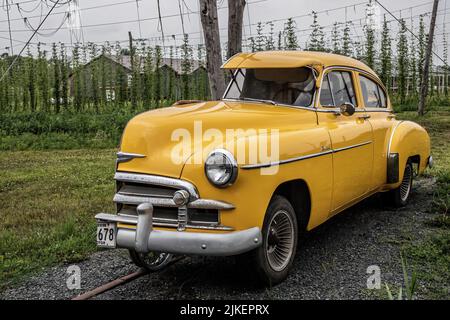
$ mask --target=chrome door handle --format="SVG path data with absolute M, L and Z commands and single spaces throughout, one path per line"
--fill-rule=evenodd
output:
M 365 119 L 363 120 L 368 119 L 372 116 L 368 115 L 361 115 L 363 116 L 358 116 L 358 119 Z

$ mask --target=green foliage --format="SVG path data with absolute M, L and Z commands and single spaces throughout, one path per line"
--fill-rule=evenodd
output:
M 341 54 L 345 55 L 346 56 L 351 56 L 352 52 L 352 44 L 350 30 L 350 22 L 346 22 L 345 25 L 343 32 L 342 45 L 342 49 Z
M 407 81 L 409 68 L 408 53 L 408 49 L 407 30 L 405 21 L 401 19 L 401 27 L 399 33 L 397 45 L 397 60 L 398 80 L 397 78 L 398 84 L 398 93 L 400 100 L 400 104 L 404 104 L 406 100 L 407 90 Z
M 194 62 L 193 49 L 187 38 L 181 46 L 171 48 L 168 65 L 161 46 L 147 47 L 143 41 L 134 41 L 132 50 L 121 47 L 119 42 L 113 45 L 107 42 L 102 45 L 91 43 L 86 44 L 76 43 L 70 49 L 62 43 L 52 43 L 50 53 L 42 49 L 44 44 L 38 43 L 35 51 L 29 48 L 23 56 L 19 58 L 9 73 L 0 84 L 0 112 L 5 113 L 28 112 L 46 112 L 50 113 L 71 112 L 92 112 L 100 114 L 104 112 L 117 111 L 130 105 L 134 111 L 142 110 L 143 106 L 165 105 L 166 101 L 178 99 L 203 99 L 209 96 L 209 84 L 204 70 L 193 70 L 197 64 L 206 66 L 204 48 L 202 53 L 195 58 L 202 59 Z M 0 59 L 0 72 L 4 73 L 14 58 L 4 54 Z M 130 64 L 130 53 L 133 53 L 133 63 Z M 177 49 L 181 49 L 179 56 Z
M 379 56 L 380 63 L 380 77 L 383 82 L 386 86 L 389 92 L 391 88 L 392 67 L 392 47 L 391 43 L 392 39 L 391 38 L 389 26 L 385 15 L 384 17 L 381 38 L 380 58 Z
M 263 27 L 261 22 L 258 22 L 256 31 L 257 33 L 255 41 L 255 51 L 263 51 L 265 47 L 265 43 L 267 42 L 266 38 L 263 34 Z
M 295 22 L 293 18 L 289 18 L 286 23 L 284 29 L 284 47 L 282 47 L 286 50 L 296 50 L 299 48 L 297 36 L 295 30 Z
M 331 47 L 332 53 L 339 54 L 341 54 L 341 49 L 340 32 L 339 25 L 336 21 L 333 25 L 333 27 L 331 35 Z
M 375 69 L 375 52 L 376 42 L 374 26 L 367 23 L 364 27 L 364 32 L 366 37 L 365 42 L 365 55 L 364 60 L 365 62 L 370 68 Z M 372 20 L 373 13 L 371 10 L 367 10 L 366 13 L 366 18 L 367 22 Z M 372 1 L 368 1 L 370 2 L 366 5 L 369 7 L 372 6 Z
M 323 26 L 322 28 L 318 22 L 318 18 L 317 13 L 313 11 L 312 14 L 313 18 L 313 22 L 311 26 L 312 31 L 309 37 L 308 46 L 307 50 L 314 51 L 327 51 L 325 47 L 324 37 Z
M 182 52 L 182 60 L 181 64 L 182 74 L 182 94 L 184 99 L 189 99 L 191 98 L 190 94 L 191 90 L 190 85 L 191 84 L 189 75 L 192 70 L 192 56 L 193 54 L 191 46 L 189 44 L 189 39 L 187 33 L 184 36 L 183 44 L 181 48 Z
M 403 290 L 403 286 L 399 288 L 398 296 L 395 299 L 387 283 L 385 286 L 386 290 L 389 300 L 404 300 L 402 299 L 410 300 L 414 300 L 414 294 L 416 289 L 417 281 L 417 274 L 414 269 L 410 278 L 408 274 L 408 264 L 406 259 L 401 253 L 400 256 L 401 264 L 402 268 L 403 278 L 405 288 Z
M 275 50 L 275 46 L 274 31 L 274 26 L 273 22 L 269 22 L 269 27 L 270 29 L 268 37 L 266 37 L 265 46 L 265 50 L 269 51 L 274 50 Z

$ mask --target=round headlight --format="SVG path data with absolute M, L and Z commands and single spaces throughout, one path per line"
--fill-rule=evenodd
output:
M 225 187 L 230 185 L 234 183 L 237 177 L 238 171 L 237 163 L 235 159 L 232 154 L 228 151 L 223 149 L 217 149 L 210 153 L 206 160 L 205 165 L 205 173 L 208 179 L 214 186 L 219 187 Z

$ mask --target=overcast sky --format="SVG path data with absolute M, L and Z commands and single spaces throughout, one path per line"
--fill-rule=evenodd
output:
M 363 36 L 364 13 L 366 1 L 352 0 L 247 0 L 248 4 L 244 16 L 244 38 L 256 34 L 256 22 L 267 22 L 271 20 L 279 20 L 275 25 L 275 31 L 281 30 L 286 19 L 293 16 L 301 16 L 295 19 L 297 26 L 300 45 L 303 47 L 308 39 L 312 17 L 303 15 L 310 14 L 312 10 L 320 12 L 318 18 L 328 37 L 333 22 L 353 21 L 352 31 L 354 41 Z M 158 27 L 157 0 L 139 0 L 137 9 L 135 0 L 78 0 L 83 31 L 84 41 L 101 42 L 108 40 L 112 42 L 120 40 L 125 47 L 129 30 L 137 38 L 147 38 L 153 43 L 161 44 L 161 31 Z M 166 46 L 181 44 L 183 30 L 179 12 L 179 2 L 182 7 L 185 32 L 189 34 L 192 45 L 202 41 L 201 28 L 198 12 L 198 0 L 161 0 L 161 15 L 166 16 L 162 20 L 164 33 L 168 38 L 165 42 Z M 39 4 L 40 0 L 8 0 L 14 3 L 27 2 L 18 5 L 14 4 L 10 9 L 11 26 L 15 54 L 19 51 L 23 44 L 18 41 L 26 41 L 31 34 L 30 26 L 25 25 L 23 18 L 26 17 L 32 27 L 36 27 L 40 22 L 41 10 L 44 15 L 50 8 Z M 36 36 L 32 42 L 64 42 L 69 44 L 81 35 L 81 31 L 70 33 L 66 23 L 55 33 L 54 29 L 60 26 L 68 6 L 63 5 L 54 10 L 54 14 L 42 25 L 44 35 Z M 417 27 L 419 14 L 432 11 L 432 0 L 381 0 L 379 1 L 398 17 L 404 17 L 409 24 L 412 16 L 413 24 Z M 450 31 L 450 0 L 441 0 L 440 2 L 436 33 L 436 51 L 442 53 L 442 36 L 445 25 L 447 36 Z M 4 48 L 9 46 L 7 12 L 0 9 L 0 51 L 5 52 Z M 221 41 L 226 40 L 227 8 L 228 0 L 218 0 L 219 18 L 221 28 Z M 387 12 L 380 8 L 380 19 Z M 138 19 L 138 9 L 141 24 L 133 21 Z M 108 5 L 99 9 L 91 7 Z M 264 32 L 268 32 L 269 28 L 266 24 Z M 127 24 L 118 22 L 131 21 Z M 387 15 L 388 21 L 393 18 Z M 395 29 L 397 24 L 391 23 Z M 175 40 L 170 36 L 175 34 Z M 106 24 L 102 26 L 91 25 Z

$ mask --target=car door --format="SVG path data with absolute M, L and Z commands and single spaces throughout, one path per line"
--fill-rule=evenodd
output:
M 384 88 L 377 79 L 370 75 L 364 73 L 358 72 L 357 75 L 361 96 L 360 98 L 368 116 L 370 116 L 369 121 L 371 123 L 373 131 L 373 144 L 374 154 L 373 167 L 372 184 L 371 189 L 375 189 L 386 183 L 387 169 L 387 146 L 389 142 L 390 134 L 393 126 L 392 124 L 395 118 L 389 105 L 388 96 Z
M 326 71 L 322 79 L 317 108 L 318 119 L 319 125 L 327 127 L 329 133 L 333 155 L 333 188 L 330 215 L 335 214 L 356 201 L 367 193 L 371 185 L 373 156 L 372 127 L 367 120 L 367 116 L 356 94 L 356 74 L 352 71 L 345 69 L 333 69 Z M 339 106 L 345 103 L 352 103 L 355 107 L 355 114 L 347 116 L 339 113 Z

